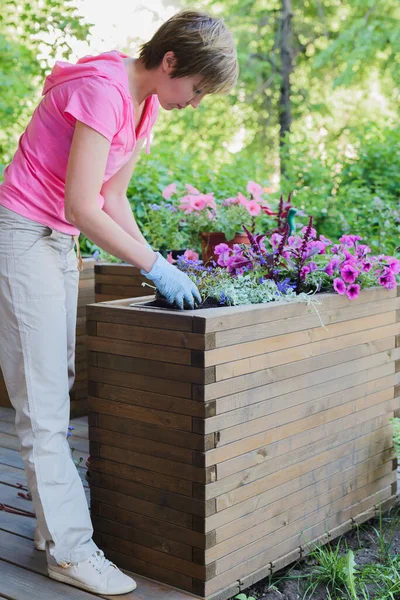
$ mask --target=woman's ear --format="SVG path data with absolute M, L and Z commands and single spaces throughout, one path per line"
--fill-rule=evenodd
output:
M 177 63 L 175 55 L 173 51 L 168 51 L 164 56 L 162 62 L 162 66 L 164 70 L 167 74 L 171 76 L 174 72 L 176 68 L 176 63 Z

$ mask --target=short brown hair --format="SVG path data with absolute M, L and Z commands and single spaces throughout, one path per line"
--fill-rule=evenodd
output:
M 235 44 L 231 33 L 222 19 L 212 17 L 206 13 L 190 10 L 185 10 L 176 14 L 164 23 L 156 32 L 151 40 L 141 46 L 139 57 L 148 70 L 158 67 L 167 51 L 173 51 L 177 62 L 172 78 L 199 75 L 203 76 L 201 85 L 207 93 L 213 94 L 220 93 L 228 93 L 236 84 L 238 76 L 238 64 Z

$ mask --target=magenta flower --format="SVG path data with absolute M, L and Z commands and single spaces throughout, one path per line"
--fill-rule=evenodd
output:
M 392 273 L 395 275 L 400 273 L 400 260 L 395 257 L 390 256 L 386 256 L 385 258 L 388 265 Z
M 365 272 L 369 272 L 372 268 L 372 262 L 368 260 L 364 260 L 363 262 L 362 260 L 360 264 L 362 269 Z
M 312 261 L 310 262 L 309 262 L 308 266 L 310 270 L 310 272 L 312 272 L 318 269 L 318 267 L 316 263 Z
M 340 269 L 341 276 L 345 282 L 350 284 L 354 283 L 356 279 L 359 274 L 359 272 L 355 267 L 348 263 L 344 263 Z
M 340 265 L 340 259 L 338 256 L 334 256 L 330 261 L 325 268 L 325 272 L 330 276 L 333 276 L 335 270 L 338 266 L 339 263 Z
M 293 235 L 288 237 L 288 246 L 290 246 L 291 248 L 300 249 L 303 243 L 303 239 L 298 235 Z
M 242 255 L 244 254 L 237 254 L 239 255 L 235 255 L 228 257 L 227 262 L 226 260 L 227 264 L 228 271 L 232 273 L 233 272 L 237 270 L 241 269 L 246 266 L 250 266 L 252 264 L 251 263 L 247 258 Z
M 177 184 L 175 183 L 171 183 L 165 188 L 164 189 L 162 193 L 163 197 L 167 200 L 171 198 L 172 195 L 176 193 L 177 188 Z
M 300 271 L 300 276 L 303 280 L 309 274 L 311 270 L 309 266 L 303 266 L 301 270 Z
M 343 295 L 346 293 L 346 288 L 345 284 L 343 280 L 339 278 L 335 278 L 333 284 L 334 289 L 338 294 Z
M 307 245 L 304 255 L 304 258 L 309 258 L 314 255 L 322 253 L 325 251 L 325 247 L 323 243 L 319 241 L 315 240 L 316 241 L 310 241 Z
M 360 292 L 360 285 L 354 283 L 349 285 L 346 291 L 346 294 L 349 299 L 352 300 L 358 297 L 358 296 Z
M 385 268 L 378 280 L 380 285 L 386 288 L 387 289 L 391 289 L 395 288 L 397 284 L 395 276 L 391 270 L 389 269 L 391 268 Z
M 336 244 L 332 246 L 331 251 L 334 254 L 338 254 L 340 253 L 342 248 L 341 245 L 337 244 Z
M 218 265 L 225 267 L 228 265 L 227 261 L 230 255 L 231 251 L 230 247 L 226 244 L 225 243 L 221 243 L 216 246 L 215 245 L 214 254 L 218 256 Z

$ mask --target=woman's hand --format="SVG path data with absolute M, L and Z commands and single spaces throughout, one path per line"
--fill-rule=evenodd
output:
M 179 308 L 183 310 L 185 302 L 189 308 L 193 309 L 196 300 L 200 305 L 202 300 L 198 289 L 188 275 L 171 264 L 157 252 L 157 259 L 149 273 L 141 269 L 142 274 L 154 282 L 159 292 L 167 299 L 170 304 L 176 303 Z

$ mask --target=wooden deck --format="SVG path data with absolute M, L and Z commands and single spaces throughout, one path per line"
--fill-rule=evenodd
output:
M 36 551 L 33 546 L 33 535 L 35 524 L 35 519 L 10 513 L 0 510 L 0 598 L 11 600 L 77 600 L 88 600 L 100 597 L 48 579 L 47 573 L 45 553 Z M 0 504 L 27 511 L 33 511 L 31 502 L 18 496 L 18 484 L 26 485 L 26 480 L 22 460 L 19 454 L 19 441 L 15 433 L 14 420 L 14 409 L 0 408 Z M 100 596 L 105 598 L 131 600 L 189 600 L 198 597 L 132 573 L 126 572 L 134 577 L 137 583 L 137 588 L 134 592 L 120 596 Z M 83 457 L 85 462 L 88 455 L 88 433 L 87 418 L 81 417 L 70 422 L 75 428 L 70 446 L 76 448 L 75 457 Z M 86 469 L 80 467 L 79 471 L 86 491 L 88 502 L 90 502 L 90 495 L 85 476 Z

